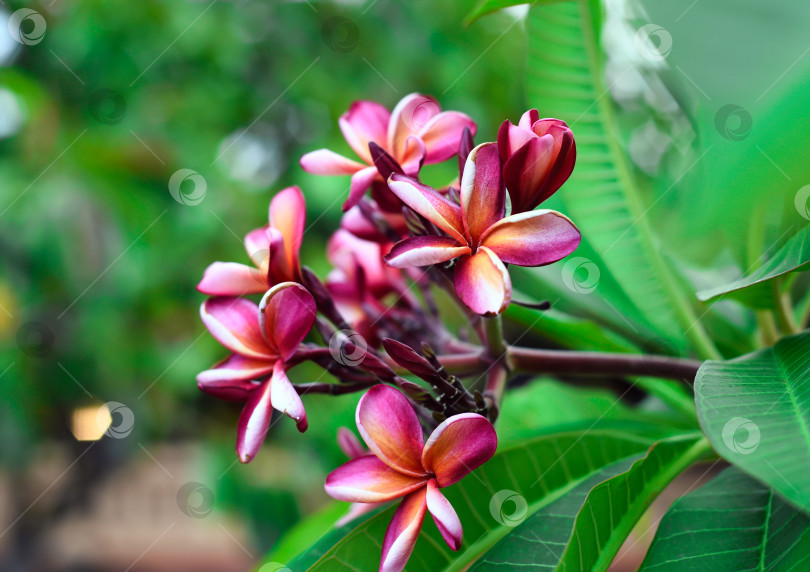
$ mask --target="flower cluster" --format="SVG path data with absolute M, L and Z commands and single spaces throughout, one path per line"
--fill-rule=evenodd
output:
M 452 375 L 444 365 L 478 355 L 486 344 L 483 321 L 494 319 L 510 305 L 512 288 L 508 265 L 542 266 L 559 260 L 576 250 L 581 236 L 575 225 L 559 211 L 534 209 L 561 187 L 573 169 L 576 152 L 572 133 L 563 121 L 539 118 L 537 110 L 526 111 L 517 126 L 505 120 L 495 141 L 474 146 L 476 123 L 463 113 L 442 110 L 433 98 L 411 93 L 391 111 L 372 101 L 358 101 L 338 120 L 343 135 L 361 163 L 323 148 L 300 158 L 303 170 L 320 175 L 351 175 L 351 184 L 340 227 L 328 242 L 326 257 L 333 267 L 323 281 L 301 264 L 299 253 L 306 229 L 306 203 L 302 190 L 292 186 L 277 193 L 270 203 L 268 224 L 247 233 L 244 244 L 252 265 L 219 261 L 208 266 L 197 289 L 209 297 L 201 307 L 202 322 L 231 355 L 197 376 L 200 389 L 218 398 L 245 403 L 238 425 L 236 450 L 240 461 L 247 463 L 257 455 L 277 410 L 293 419 L 302 433 L 309 424 L 301 397 L 310 392 L 334 394 L 365 391 L 357 410 L 357 427 L 369 451 L 345 428 L 338 439 L 351 460 L 328 476 L 325 490 L 332 496 L 355 503 L 349 517 L 360 515 L 366 506 L 402 498 L 384 539 L 381 570 L 402 570 L 409 556 L 427 510 L 452 550 L 461 546 L 461 522 L 440 489 L 451 485 L 494 455 L 497 440 L 491 423 L 497 414 L 498 391 L 476 391 L 463 379 L 487 373 L 487 384 L 502 375 L 494 355 L 485 364 L 475 357 Z M 472 344 L 467 335 L 445 327 L 432 294 L 436 288 L 444 289 L 470 315 L 470 326 L 483 345 Z M 460 177 L 438 190 L 420 181 L 422 166 L 457 159 Z M 287 370 L 304 361 L 315 362 L 337 381 L 293 384 Z

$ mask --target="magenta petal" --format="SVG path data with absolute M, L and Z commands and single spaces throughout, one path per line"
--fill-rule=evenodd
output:
M 416 177 L 425 162 L 427 150 L 424 143 L 421 138 L 412 135 L 407 137 L 402 156 L 400 157 L 402 170 L 403 173 L 409 176 Z
M 368 145 L 372 141 L 382 146 L 385 144 L 390 116 L 389 111 L 383 106 L 378 103 L 370 101 L 356 101 L 351 105 L 349 110 L 340 117 L 339 126 L 347 142 L 362 160 L 368 164 L 372 163 Z
M 200 389 L 205 390 L 204 386 L 210 386 L 217 383 L 235 380 L 256 380 L 270 373 L 276 360 L 246 358 L 237 354 L 231 354 L 229 357 L 223 360 L 210 369 L 202 372 L 197 375 L 197 381 Z
M 529 141 L 538 136 L 528 127 L 526 128 L 522 127 L 523 120 L 520 126 L 516 126 L 507 120 L 501 125 L 498 133 L 497 140 L 500 156 L 503 164 L 519 149 Z
M 272 359 L 276 357 L 275 353 L 267 344 L 261 332 L 259 325 L 259 309 L 253 302 L 245 299 L 228 297 L 230 298 L 214 298 L 206 300 L 201 307 L 201 317 L 203 322 L 215 338 L 224 346 L 230 350 L 242 356 L 263 359 Z
M 518 125 L 519 127 L 527 130 L 531 130 L 533 126 L 536 122 L 540 120 L 539 113 L 537 109 L 530 109 L 522 115 Z
M 505 202 L 505 189 L 501 171 L 501 163 L 496 143 L 484 143 L 473 149 L 468 157 L 464 170 L 460 187 L 461 205 L 465 231 L 472 241 L 473 245 L 477 246 L 479 237 L 486 229 L 504 216 Z
M 404 474 L 418 477 L 426 474 L 422 467 L 421 457 L 424 440 L 420 423 L 409 401 L 400 391 L 386 385 L 375 385 L 369 389 L 359 402 L 356 413 L 356 419 L 358 430 L 369 449 L 382 461 L 392 468 Z
M 270 390 L 271 382 L 268 380 L 255 389 L 251 394 L 240 416 L 237 432 L 237 443 L 236 448 L 239 459 L 243 463 L 249 463 L 258 452 L 269 428 L 273 410 L 271 400 Z
M 455 238 L 435 236 L 419 236 L 405 239 L 397 243 L 385 257 L 386 263 L 396 268 L 426 266 L 447 261 L 466 254 L 470 254 L 470 248 L 465 245 L 461 246 Z
M 427 509 L 431 514 L 442 536 L 448 545 L 453 551 L 457 551 L 461 545 L 463 529 L 460 520 L 450 503 L 439 490 L 437 483 L 435 479 L 431 479 L 428 483 L 426 489 L 426 495 Z
M 442 195 L 434 189 L 425 185 L 410 177 L 393 173 L 388 182 L 389 188 L 402 202 L 457 240 L 461 245 L 467 242 L 463 232 L 463 225 L 460 207 Z
M 376 167 L 372 166 L 361 169 L 352 175 L 349 195 L 343 206 L 343 211 L 347 211 L 351 208 L 357 205 L 371 186 L 373 182 L 378 176 L 378 172 Z
M 300 158 L 300 165 L 304 171 L 318 175 L 343 175 L 352 174 L 366 166 L 327 149 L 320 149 L 315 151 L 307 153 Z
M 276 349 L 281 358 L 286 360 L 294 353 L 308 333 L 315 321 L 317 310 L 315 302 L 311 294 L 302 285 L 292 282 L 284 282 L 273 287 L 263 297 L 259 306 L 260 315 L 264 323 L 266 338 L 271 346 Z
M 491 458 L 497 447 L 497 435 L 491 423 L 483 416 L 473 413 L 463 413 L 449 418 L 439 425 L 430 436 L 425 446 L 422 458 L 423 466 L 435 475 L 439 487 L 446 487 L 455 483 Z
M 250 231 L 245 237 L 244 244 L 249 257 L 257 268 L 264 274 L 266 274 L 269 261 L 270 239 L 267 226 Z
M 495 254 L 485 246 L 481 246 L 475 255 L 462 257 L 457 261 L 454 276 L 454 282 L 456 293 L 463 302 L 476 313 L 483 315 L 492 315 L 499 314 L 507 308 L 511 299 L 511 280 L 507 269 Z
M 237 296 L 264 292 L 267 287 L 266 277 L 257 269 L 242 264 L 229 262 L 213 262 L 205 271 L 204 275 L 197 288 L 201 293 L 212 296 Z
M 368 452 L 354 433 L 349 429 L 345 427 L 339 427 L 337 437 L 338 446 L 345 455 L 351 459 L 363 456 L 368 455 Z
M 305 200 L 301 189 L 295 185 L 284 189 L 275 195 L 270 204 L 269 211 L 269 218 L 270 226 L 278 230 L 283 238 L 285 255 L 290 268 L 295 274 L 299 273 L 299 252 L 305 228 L 306 208 Z
M 524 266 L 541 266 L 555 262 L 572 253 L 578 246 L 581 240 L 581 233 L 570 220 L 559 212 L 544 209 L 515 214 L 503 219 L 491 227 L 482 239 L 482 244 L 493 251 L 503 262 Z
M 427 476 L 419 477 L 405 475 L 391 468 L 373 455 L 365 455 L 349 461 L 331 472 L 326 478 L 325 487 L 326 493 L 336 499 L 351 502 L 380 502 L 392 500 L 403 496 L 417 489 L 422 488 L 427 480 Z
M 412 93 L 406 96 L 397 104 L 392 112 L 387 134 L 388 151 L 395 159 L 400 160 L 403 156 L 407 140 L 409 136 L 418 134 L 425 126 L 429 124 L 430 120 L 440 112 L 440 107 L 434 98 L 416 93 Z
M 549 135 L 533 138 L 520 148 L 504 163 L 503 173 L 504 179 L 512 201 L 512 212 L 517 213 L 531 210 L 555 192 L 556 188 L 550 193 L 546 192 L 548 178 L 554 165 L 554 139 Z
M 404 569 L 416 543 L 424 518 L 427 506 L 426 499 L 426 487 L 421 487 L 420 489 L 410 494 L 403 499 L 396 511 L 387 529 L 383 542 L 381 563 L 379 568 L 379 572 L 400 572 Z
M 476 131 L 476 123 L 466 114 L 454 111 L 446 111 L 438 114 L 431 118 L 427 124 L 420 130 L 419 136 L 424 143 L 426 151 L 424 164 L 431 164 L 444 161 L 458 153 L 461 136 L 466 126 L 474 136 Z
M 244 402 L 248 400 L 253 391 L 257 389 L 260 385 L 250 381 L 230 379 L 213 379 L 203 378 L 203 375 L 208 372 L 203 372 L 197 376 L 198 388 L 205 393 L 222 400 L 231 401 Z
M 271 401 L 274 408 L 296 421 L 297 428 L 301 432 L 307 431 L 308 423 L 305 410 L 301 398 L 288 378 L 282 362 L 277 360 L 274 368 L 272 377 L 270 381 L 271 391 Z

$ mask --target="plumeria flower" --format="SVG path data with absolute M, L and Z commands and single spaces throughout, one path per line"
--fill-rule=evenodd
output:
M 263 297 L 259 306 L 244 298 L 222 297 L 208 299 L 201 307 L 202 320 L 213 336 L 224 346 L 233 352 L 228 358 L 196 376 L 200 390 L 222 399 L 246 402 L 238 423 L 237 454 L 243 463 L 249 462 L 257 454 L 269 427 L 274 408 L 295 420 L 300 432 L 307 429 L 307 418 L 301 399 L 286 375 L 288 362 L 313 325 L 316 315 L 315 302 L 307 290 L 297 283 L 285 282 L 272 287 Z
M 489 421 L 478 414 L 468 413 L 452 416 L 438 426 L 425 443 L 417 415 L 403 394 L 390 386 L 378 385 L 371 388 L 361 399 L 357 407 L 356 421 L 359 432 L 372 454 L 353 459 L 328 475 L 325 486 L 326 493 L 337 499 L 351 502 L 376 503 L 403 498 L 387 530 L 383 543 L 380 571 L 402 571 L 412 552 L 426 513 L 430 512 L 442 536 L 452 550 L 459 550 L 462 537 L 462 525 L 455 511 L 439 489 L 452 485 L 491 458 L 497 447 L 496 433 Z
M 301 167 L 307 172 L 320 175 L 352 175 L 350 193 L 342 209 L 347 210 L 358 203 L 367 190 L 376 182 L 378 202 L 385 208 L 385 195 L 390 195 L 374 164 L 369 148 L 369 143 L 374 142 L 390 154 L 399 164 L 406 174 L 416 176 L 423 164 L 439 163 L 448 159 L 457 153 L 461 134 L 466 126 L 474 133 L 477 125 L 464 113 L 452 111 L 441 112 L 438 103 L 433 98 L 414 93 L 403 98 L 391 112 L 378 103 L 370 101 L 357 101 L 339 118 L 339 126 L 347 142 L 362 162 L 358 162 L 326 149 L 321 149 L 305 154 L 300 161 Z M 397 203 L 393 208 L 400 208 Z
M 582 239 L 579 230 L 568 218 L 556 211 L 540 210 L 515 214 L 505 217 L 505 191 L 497 144 L 485 143 L 473 149 L 468 158 L 462 176 L 459 205 L 427 186 L 410 177 L 392 174 L 388 186 L 403 202 L 446 234 L 439 236 L 416 236 L 399 241 L 386 256 L 387 264 L 397 267 L 427 266 L 455 259 L 454 282 L 457 295 L 474 312 L 484 315 L 499 314 L 509 305 L 511 297 L 511 281 L 505 262 L 523 266 L 543 266 L 559 260 L 575 250 Z
M 524 113 L 517 126 L 506 120 L 502 125 L 498 134 L 498 144 L 500 156 L 503 163 L 503 175 L 511 200 L 513 214 L 532 210 L 556 192 L 569 177 L 573 170 L 576 158 L 576 150 L 573 133 L 564 121 L 556 119 L 540 119 L 536 108 Z
M 290 281 L 300 282 L 301 278 L 299 251 L 303 236 L 306 214 L 304 197 L 299 187 L 293 186 L 280 191 L 272 200 L 269 209 L 269 225 L 249 232 L 245 238 L 245 247 L 255 267 L 233 262 L 215 262 L 207 268 L 201 281 L 197 287 L 200 292 L 214 296 L 236 296 L 263 293 L 270 287 L 281 282 Z

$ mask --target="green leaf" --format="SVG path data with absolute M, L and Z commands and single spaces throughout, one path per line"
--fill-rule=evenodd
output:
M 464 528 L 464 541 L 458 552 L 452 552 L 443 540 L 431 518 L 426 518 L 410 562 L 415 570 L 462 570 L 515 528 L 505 524 L 514 513 L 514 507 L 503 508 L 509 499 L 525 501 L 526 515 L 530 515 L 566 494 L 581 482 L 612 463 L 643 451 L 649 446 L 651 440 L 610 431 L 590 431 L 586 430 L 540 437 L 503 451 L 458 484 L 442 491 L 456 510 Z M 326 538 L 287 565 L 295 572 L 306 569 L 323 571 L 373 569 L 379 565 L 382 539 L 396 507 L 392 506 L 357 526 L 341 539 Z M 321 555 L 310 569 L 312 550 Z
M 710 451 L 708 443 L 701 434 L 690 436 L 680 436 L 660 441 L 653 445 L 645 457 L 635 462 L 629 470 L 594 487 L 576 518 L 572 535 L 558 566 L 557 570 L 583 570 L 598 571 L 607 570 L 622 545 L 638 521 L 653 501 L 674 478 Z
M 535 0 L 531 2 L 527 0 L 481 0 L 477 6 L 472 10 L 465 20 L 465 24 L 468 25 L 481 17 L 509 7 L 528 4 L 534 5 L 543 4 L 549 4 L 566 0 Z
M 699 369 L 695 382 L 696 404 L 701 427 L 719 454 L 751 475 L 771 486 L 800 509 L 807 511 L 810 507 L 810 367 L 810 332 L 781 339 L 775 346 L 724 362 L 708 361 Z
M 727 285 L 698 292 L 698 298 L 704 301 L 712 300 L 722 296 L 729 296 L 751 304 L 755 307 L 763 307 L 757 301 L 759 296 L 746 296 L 748 290 L 764 283 L 791 272 L 802 269 L 810 262 L 810 225 L 788 240 L 768 261 L 753 272 Z
M 718 572 L 746 570 L 806 570 L 810 564 L 810 519 L 785 502 L 770 489 L 734 467 L 730 467 L 706 485 L 676 501 L 663 518 L 642 567 L 642 571 L 655 571 L 712 570 Z
M 571 178 L 559 193 L 566 205 L 566 212 L 579 226 L 583 234 L 596 248 L 607 267 L 631 299 L 660 332 L 674 343 L 682 339 L 684 330 L 696 349 L 705 357 L 719 357 L 716 350 L 697 319 L 684 292 L 673 278 L 672 270 L 660 255 L 646 214 L 648 209 L 638 181 L 623 147 L 613 106 L 603 81 L 604 65 L 600 46 L 601 4 L 596 0 L 581 0 L 531 8 L 528 23 L 530 39 L 529 50 L 528 87 L 530 105 L 541 109 L 544 116 L 557 117 L 569 122 L 577 141 L 577 165 Z

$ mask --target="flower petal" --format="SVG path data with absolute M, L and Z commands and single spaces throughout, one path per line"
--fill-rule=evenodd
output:
M 270 381 L 271 391 L 271 403 L 274 408 L 296 421 L 297 428 L 301 432 L 307 431 L 308 423 L 305 410 L 301 398 L 288 378 L 283 364 L 280 360 L 275 363 L 272 377 Z
M 357 205 L 371 186 L 373 182 L 378 176 L 378 172 L 376 167 L 372 166 L 361 169 L 352 175 L 349 195 L 342 208 L 344 212 Z
M 425 446 L 422 459 L 425 468 L 436 476 L 437 485 L 441 488 L 446 487 L 455 483 L 491 458 L 497 447 L 497 436 L 492 424 L 483 416 L 473 413 L 463 413 L 449 418 L 440 424 L 431 434 Z
M 461 246 L 455 238 L 439 236 L 418 236 L 405 239 L 397 243 L 385 257 L 386 263 L 395 268 L 426 266 L 447 261 L 466 254 L 470 254 L 470 248 L 466 244 Z
M 362 160 L 368 164 L 373 164 L 368 147 L 368 143 L 373 141 L 382 146 L 386 142 L 387 130 L 391 117 L 388 110 L 378 103 L 370 101 L 356 101 L 350 106 L 349 110 L 339 118 L 339 126 L 347 142 Z
M 481 246 L 475 255 L 462 257 L 457 261 L 454 276 L 454 281 L 456 292 L 460 299 L 475 312 L 482 315 L 490 315 L 499 314 L 507 308 L 511 299 L 511 281 L 508 271 L 496 255 L 485 246 Z
M 327 149 L 320 149 L 304 154 L 301 158 L 299 162 L 303 170 L 309 173 L 319 175 L 344 175 L 351 174 L 365 167 L 365 165 L 347 158 L 339 154 Z
M 298 272 L 292 267 L 288 258 L 284 238 L 278 229 L 271 227 L 267 229 L 267 234 L 270 240 L 269 255 L 267 259 L 268 269 L 268 284 L 277 284 L 290 281 L 297 281 L 299 278 Z
M 555 165 L 554 140 L 549 134 L 542 137 L 536 137 L 530 140 L 516 151 L 504 164 L 503 174 L 512 202 L 512 212 L 517 213 L 531 210 L 555 192 L 557 188 L 548 194 L 546 184 L 550 174 Z
M 392 112 L 388 128 L 388 151 L 402 164 L 402 159 L 407 141 L 409 136 L 418 134 L 440 111 L 440 106 L 434 98 L 416 93 L 412 93 L 406 96 L 397 104 Z
M 555 262 L 575 251 L 581 240 L 580 232 L 570 219 L 558 212 L 543 209 L 515 214 L 503 219 L 491 227 L 482 238 L 482 244 L 493 251 L 503 262 L 524 266 L 540 266 Z
M 421 138 L 411 135 L 406 138 L 405 145 L 402 154 L 400 158 L 401 162 L 402 171 L 405 175 L 416 177 L 425 162 L 427 150 L 424 142 Z
M 285 254 L 290 267 L 296 274 L 300 274 L 299 259 L 299 252 L 305 227 L 306 209 L 305 199 L 300 188 L 295 185 L 282 190 L 272 199 L 269 209 L 269 221 L 271 226 L 280 232 L 284 240 Z
M 258 308 L 261 313 L 260 318 L 264 325 L 265 336 L 271 347 L 275 348 L 284 361 L 292 355 L 309 332 L 315 321 L 317 310 L 314 298 L 302 285 L 292 282 L 285 282 L 272 287 L 263 297 Z
M 341 527 L 358 518 L 376 509 L 385 503 L 352 503 L 346 513 L 335 522 L 334 526 L 337 528 Z
M 251 301 L 241 298 L 226 297 L 228 298 L 214 298 L 206 300 L 201 307 L 201 317 L 203 322 L 215 338 L 224 346 L 230 350 L 242 356 L 263 359 L 276 359 L 275 353 L 268 345 L 262 335 L 259 325 L 259 311 L 257 306 Z
M 461 204 L 465 231 L 472 241 L 472 244 L 477 246 L 480 235 L 493 224 L 504 216 L 505 202 L 505 189 L 501 171 L 501 162 L 496 143 L 483 143 L 472 150 L 466 162 L 460 188 Z
M 261 385 L 249 381 L 236 379 L 232 377 L 216 379 L 204 375 L 210 372 L 217 371 L 212 369 L 202 373 L 197 376 L 198 388 L 202 391 L 219 399 L 230 401 L 235 401 L 244 402 L 248 400 L 253 391 L 257 389 Z M 269 369 L 272 371 L 272 364 Z
M 426 475 L 421 463 L 422 448 L 424 443 L 421 426 L 415 412 L 407 399 L 400 391 L 386 385 L 375 385 L 369 389 L 359 402 L 356 413 L 356 423 L 361 436 L 371 451 L 388 466 L 404 474 L 417 477 Z
M 267 288 L 267 279 L 258 269 L 237 263 L 229 262 L 214 262 L 205 270 L 204 275 L 197 288 L 203 294 L 214 296 L 237 296 L 264 292 Z
M 381 502 L 396 499 L 424 486 L 427 476 L 416 477 L 403 474 L 391 468 L 373 455 L 365 455 L 351 460 L 334 470 L 327 476 L 324 487 L 327 494 L 338 500 L 353 502 Z
M 508 120 L 504 121 L 499 130 L 497 140 L 500 156 L 503 164 L 519 149 L 529 141 L 538 137 L 532 130 L 530 126 L 524 127 L 524 119 L 526 115 L 525 113 L 518 127 Z
M 271 400 L 271 380 L 268 380 L 253 390 L 241 413 L 237 430 L 237 439 L 236 450 L 241 463 L 249 463 L 258 452 L 269 428 L 273 410 Z
M 199 388 L 204 391 L 209 387 L 217 386 L 223 382 L 256 380 L 265 376 L 273 370 L 275 360 L 246 358 L 237 354 L 232 354 L 211 368 L 198 374 L 197 379 Z
M 539 120 L 539 113 L 537 109 L 531 109 L 523 113 L 519 122 L 518 126 L 524 129 L 531 130 L 533 125 Z
M 394 173 L 389 179 L 388 185 L 392 192 L 405 204 L 457 240 L 461 245 L 467 242 L 463 232 L 463 225 L 460 207 L 446 198 L 434 189 L 425 185 L 410 177 Z
M 402 572 L 413 550 L 424 519 L 426 508 L 426 488 L 422 487 L 404 498 L 397 509 L 387 529 L 382 548 L 382 555 L 379 572 Z
M 363 456 L 368 455 L 368 452 L 354 433 L 349 429 L 345 427 L 341 427 L 338 429 L 337 440 L 338 446 L 345 455 L 351 459 Z
M 476 124 L 470 117 L 463 113 L 452 111 L 446 111 L 433 116 L 418 134 L 424 143 L 426 149 L 425 164 L 431 164 L 441 162 L 446 160 L 458 153 L 461 137 L 465 127 L 469 128 L 473 136 L 476 131 Z
M 439 490 L 436 479 L 431 479 L 428 483 L 426 489 L 426 495 L 427 509 L 431 514 L 442 536 L 452 550 L 457 551 L 461 545 L 463 530 L 459 517 L 450 503 Z

